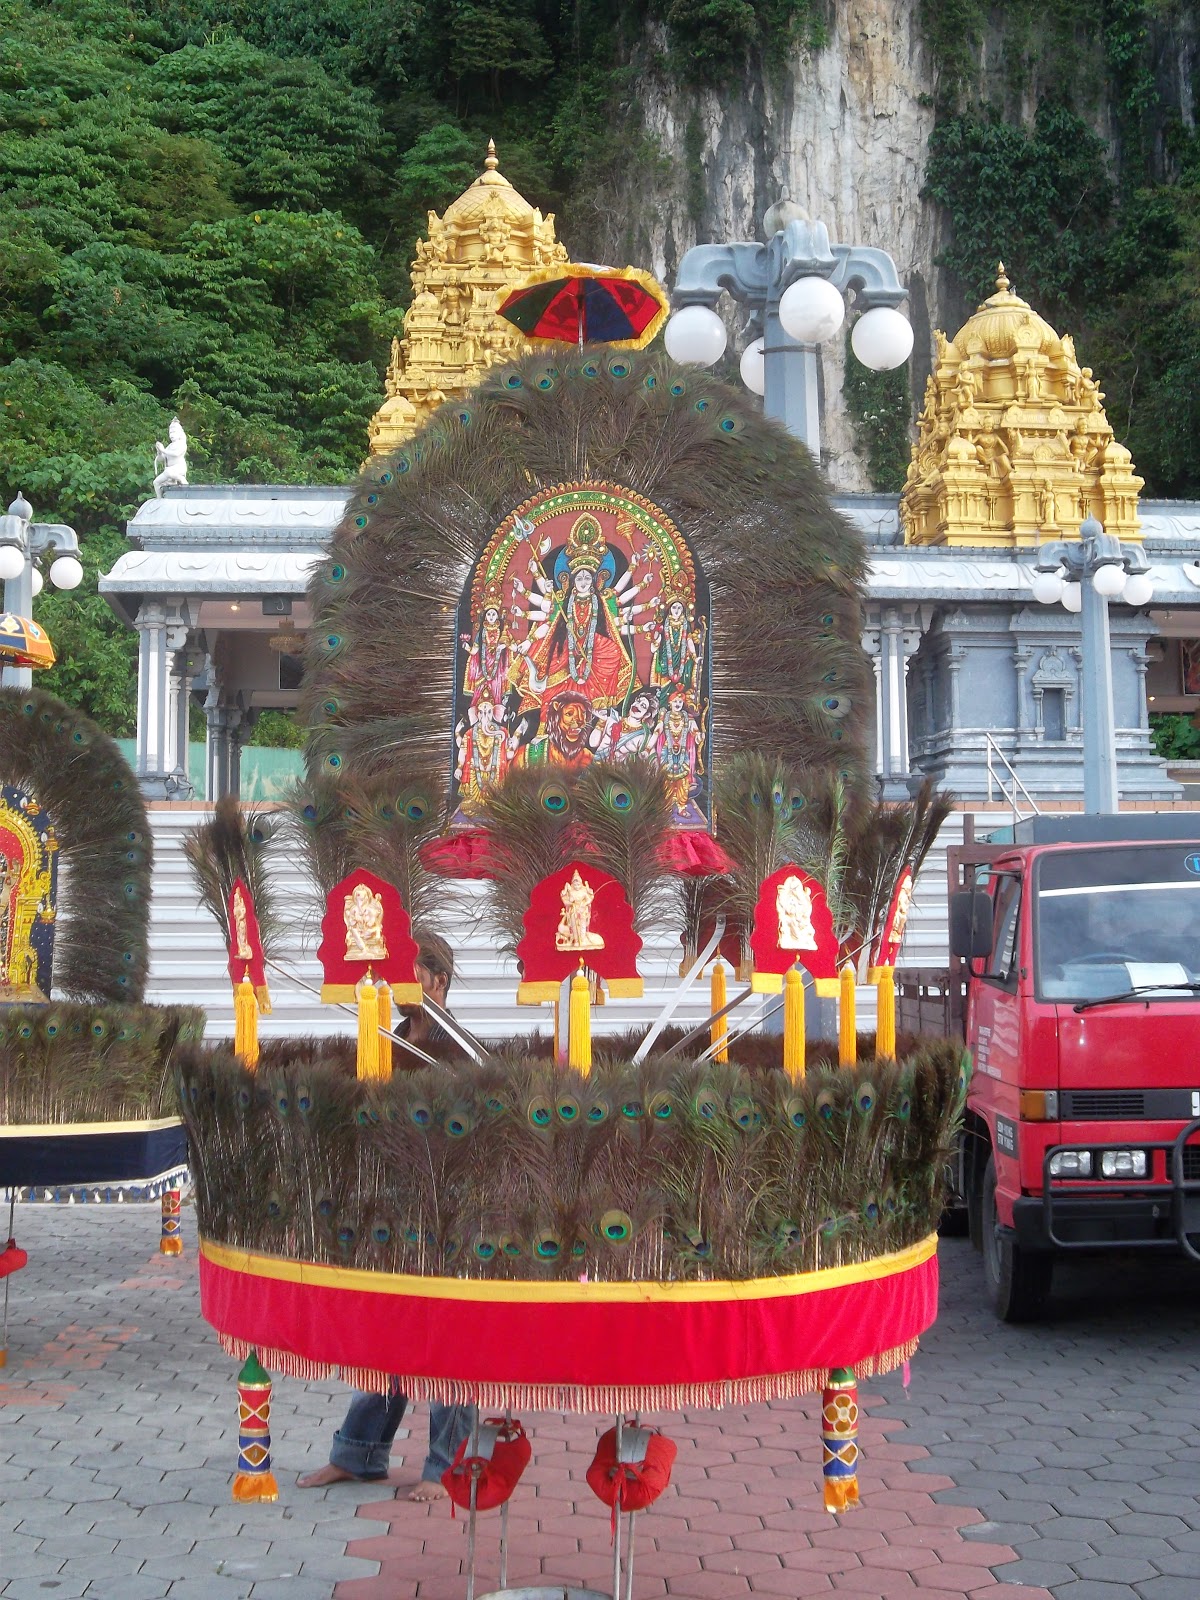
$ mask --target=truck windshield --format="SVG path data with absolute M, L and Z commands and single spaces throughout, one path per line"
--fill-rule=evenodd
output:
M 1038 996 L 1047 1000 L 1080 1001 L 1143 988 L 1142 998 L 1154 999 L 1154 987 L 1162 985 L 1162 999 L 1187 1000 L 1189 995 L 1169 987 L 1200 981 L 1200 847 L 1176 843 L 1168 846 L 1065 850 L 1040 856 L 1036 880 L 1035 957 Z

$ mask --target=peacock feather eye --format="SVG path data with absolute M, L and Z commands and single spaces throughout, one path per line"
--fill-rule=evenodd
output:
M 677 380 L 670 385 L 670 392 L 672 396 L 677 398 L 683 396 L 686 392 L 686 385 L 682 382 Z
M 252 1097 L 250 1091 L 246 1086 L 242 1085 L 238 1089 L 235 1097 L 236 1103 L 239 1109 L 246 1110 L 250 1108 Z
M 604 1123 L 609 1118 L 611 1107 L 605 1098 L 597 1096 L 592 1099 L 587 1106 L 586 1115 L 587 1122 L 592 1125 L 598 1125 Z
M 106 1037 L 109 1031 L 107 1024 L 103 1021 L 98 1019 L 92 1023 L 90 1030 L 92 1037 L 96 1039 L 102 1039 Z
M 27 716 L 33 716 L 36 712 L 36 703 L 27 700 L 22 702 L 22 713 Z
M 820 619 L 823 626 L 828 627 L 834 626 L 835 619 L 834 615 L 830 613 L 825 613 Z
M 282 1216 L 284 1209 L 282 1198 L 275 1190 L 268 1195 L 267 1204 L 267 1212 L 269 1217 L 276 1220 Z
M 732 1119 L 736 1125 L 744 1131 L 749 1131 L 761 1122 L 761 1114 L 753 1101 L 745 1098 L 737 1098 L 732 1102 L 731 1109 Z
M 290 1101 L 286 1092 L 281 1091 L 276 1094 L 275 1106 L 280 1115 L 284 1117 L 288 1116 L 290 1112 Z
M 532 1126 L 540 1129 L 544 1129 L 550 1126 L 553 1120 L 553 1108 L 548 1098 L 543 1095 L 535 1095 L 529 1100 L 526 1110 L 527 1119 Z
M 628 376 L 632 370 L 629 361 L 620 358 L 610 361 L 608 368 L 610 374 L 615 378 L 622 379 Z
M 372 1228 L 371 1234 L 372 1240 L 376 1245 L 383 1246 L 388 1244 L 392 1236 L 391 1229 L 386 1223 L 376 1223 Z
M 519 1237 L 515 1235 L 506 1233 L 500 1238 L 500 1249 L 503 1256 L 509 1259 L 518 1259 L 523 1253 L 523 1246 Z
M 86 742 L 84 733 L 80 730 L 76 730 L 71 734 L 72 742 L 80 747 Z
M 555 385 L 555 379 L 548 374 L 543 374 L 537 381 L 537 388 L 542 391 L 547 391 L 552 389 Z
M 415 1100 L 408 1106 L 408 1114 L 412 1123 L 421 1128 L 427 1128 L 431 1126 L 434 1120 L 432 1108 L 425 1100 Z
M 556 784 L 547 784 L 540 790 L 540 800 L 544 809 L 553 815 L 561 815 L 570 809 L 570 798 L 565 788 Z
M 823 681 L 830 684 L 835 684 L 839 681 L 840 675 L 836 670 L 828 673 L 824 676 Z
M 652 373 L 646 376 L 643 381 L 644 387 L 648 390 L 654 390 L 657 386 L 657 377 Z
M 843 718 L 848 715 L 851 709 L 851 701 L 849 697 L 837 695 L 828 695 L 821 702 L 821 708 L 828 716 L 838 719 Z
M 729 414 L 721 418 L 718 423 L 718 429 L 729 436 L 741 433 L 744 429 L 744 423 L 739 419 Z
M 341 636 L 335 633 L 329 633 L 326 637 L 324 642 L 327 648 L 331 651 L 338 649 L 342 642 Z
M 366 496 L 366 504 L 373 506 L 378 503 L 378 495 L 373 492 Z
M 345 580 L 346 574 L 346 569 L 344 565 L 340 563 L 334 563 L 329 570 L 329 581 L 333 583 L 339 583 Z
M 802 1238 L 801 1230 L 795 1222 L 789 1219 L 784 1219 L 777 1224 L 774 1233 L 775 1242 L 778 1249 L 782 1251 L 789 1251 L 798 1247 Z
M 330 769 L 335 771 L 341 768 L 342 764 L 342 756 L 336 752 L 332 752 L 326 756 L 324 764 Z
M 895 1114 L 898 1120 L 907 1122 L 911 1118 L 912 1102 L 910 1094 L 902 1093 L 897 1103 Z
M 577 1122 L 581 1114 L 581 1108 L 579 1100 L 570 1094 L 563 1094 L 557 1098 L 555 1109 L 558 1119 L 563 1123 L 569 1125 Z
M 323 709 L 326 715 L 333 717 L 339 714 L 340 708 L 340 702 L 334 697 L 323 702 Z
M 45 1026 L 45 1036 L 48 1038 L 53 1038 L 57 1036 L 60 1030 L 58 1022 L 47 1022 Z
M 399 474 L 406 474 L 412 469 L 412 460 L 406 455 L 402 455 L 397 458 L 396 469 Z
M 473 1253 L 479 1260 L 488 1262 L 494 1259 L 498 1252 L 498 1247 L 496 1242 L 490 1238 L 482 1237 L 475 1240 L 472 1246 Z
M 675 1107 L 672 1099 L 666 1092 L 659 1092 L 652 1096 L 648 1104 L 648 1111 L 652 1120 L 659 1122 L 669 1121 L 674 1115 Z
M 752 787 L 750 795 L 751 803 L 756 807 L 761 808 L 763 804 L 763 798 L 760 790 Z
M 599 376 L 599 367 L 595 361 L 589 360 L 581 364 L 580 371 L 582 376 L 590 379 Z
M 872 1226 L 878 1225 L 880 1218 L 880 1205 L 874 1196 L 868 1196 L 862 1207 L 862 1214 L 865 1221 Z
M 720 1115 L 721 1107 L 721 1101 L 718 1095 L 712 1090 L 702 1089 L 694 1096 L 692 1107 L 695 1115 L 705 1121 L 713 1121 Z
M 472 1130 L 474 1123 L 472 1116 L 466 1108 L 457 1107 L 447 1115 L 444 1126 L 447 1133 L 450 1137 L 456 1139 L 464 1137 Z
M 560 1255 L 562 1248 L 562 1238 L 553 1230 L 548 1228 L 539 1231 L 534 1237 L 534 1251 L 538 1258 L 544 1260 L 554 1260 Z
M 111 782 L 111 787 L 114 792 L 118 792 L 123 790 L 125 786 L 123 779 L 117 778 Z
M 797 1097 L 792 1097 L 787 1100 L 784 1109 L 786 1118 L 790 1126 L 797 1131 L 802 1131 L 806 1129 L 808 1122 L 808 1109 L 804 1101 Z
M 133 899 L 137 897 L 138 893 L 138 886 L 131 881 L 127 881 L 122 887 L 122 891 L 126 899 Z
M 818 1093 L 815 1104 L 815 1111 L 818 1118 L 821 1122 L 827 1125 L 832 1123 L 835 1111 L 834 1096 L 830 1090 L 826 1089 Z
M 367 1108 L 365 1107 L 359 1107 L 356 1113 L 356 1123 L 360 1126 L 367 1126 L 371 1119 Z
M 801 793 L 796 791 L 792 793 L 790 801 L 790 809 L 793 815 L 798 813 L 804 809 L 806 805 L 806 797 Z
M 628 1213 L 618 1209 L 608 1209 L 599 1218 L 598 1232 L 605 1241 L 616 1244 L 623 1244 L 629 1242 L 633 1235 L 633 1223 Z
M 143 842 L 144 836 L 139 830 L 131 829 L 126 834 L 126 842 L 132 844 L 139 844 Z
M 21 1038 L 26 1040 L 32 1037 L 34 1030 L 29 1022 L 22 1023 L 18 1031 Z
M 296 1093 L 296 1104 L 301 1113 L 306 1116 L 311 1112 L 313 1103 L 311 1091 L 307 1086 L 300 1086 Z
M 605 796 L 606 802 L 611 809 L 618 812 L 624 812 L 630 810 L 634 803 L 633 795 L 629 789 L 619 784 L 613 784 L 608 787 Z
M 422 796 L 413 796 L 406 803 L 404 807 L 404 813 L 411 820 L 417 822 L 424 820 L 429 810 L 428 802 Z
M 361 529 L 365 528 L 368 524 L 368 519 L 366 515 L 361 514 L 354 519 L 355 526 Z
M 646 1112 L 641 1099 L 631 1098 L 621 1104 L 621 1115 L 628 1120 L 637 1120 L 642 1118 Z
M 710 402 L 707 398 L 702 398 L 695 403 L 696 412 L 703 413 L 709 408 Z
M 500 1094 L 492 1093 L 485 1101 L 485 1107 L 489 1114 L 496 1115 L 504 1113 L 508 1108 L 507 1103 Z
M 392 474 L 389 472 L 384 472 L 379 479 L 380 484 L 385 486 L 392 481 Z
M 461 426 L 465 427 L 469 425 L 472 419 L 472 412 L 468 409 L 462 409 L 457 414 L 457 419 Z
M 339 1247 L 345 1251 L 349 1251 L 357 1240 L 357 1230 L 351 1224 L 343 1224 L 338 1227 L 336 1235 Z
M 772 789 L 772 802 L 775 809 L 777 810 L 782 808 L 784 801 L 784 792 L 782 784 L 776 783 Z
M 442 1245 L 442 1253 L 444 1261 L 451 1261 L 458 1256 L 462 1248 L 462 1241 L 456 1235 L 449 1235 Z
M 573 1260 L 581 1260 L 587 1253 L 587 1243 L 582 1239 L 577 1237 L 572 1243 L 570 1253 Z
M 510 373 L 505 380 L 505 386 L 510 390 L 517 390 L 523 386 L 523 381 L 519 375 L 515 373 Z
M 316 820 L 318 815 L 317 807 L 313 804 L 309 803 L 303 807 L 302 815 L 306 821 L 312 822 Z
M 855 1095 L 855 1106 L 861 1115 L 868 1115 L 874 1110 L 876 1102 L 876 1092 L 873 1084 L 868 1080 L 859 1085 Z

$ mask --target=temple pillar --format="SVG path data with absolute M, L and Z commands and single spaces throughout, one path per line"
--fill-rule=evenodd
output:
M 886 800 L 908 799 L 911 791 L 907 682 L 909 664 L 920 643 L 922 631 L 916 607 L 868 607 L 863 647 L 872 661 L 876 684 L 876 768 L 882 798 Z
M 214 802 L 228 795 L 240 794 L 240 767 L 242 711 L 239 707 L 221 702 L 215 694 L 210 694 L 210 701 L 205 704 L 206 730 L 206 766 L 205 799 Z
M 174 779 L 178 758 L 179 699 L 182 681 L 175 661 L 186 645 L 190 622 L 186 603 L 180 600 L 143 602 L 135 624 L 139 637 L 136 772 L 140 787 L 149 798 L 174 798 Z M 186 708 L 182 720 L 186 731 Z

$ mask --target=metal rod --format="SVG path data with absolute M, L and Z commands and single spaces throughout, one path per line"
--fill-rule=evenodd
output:
M 442 1064 L 399 1034 L 380 1027 L 378 1031 L 406 1050 L 426 1065 L 436 1066 Z M 294 983 L 320 998 L 320 990 L 272 959 L 266 957 L 265 965 L 280 973 Z M 335 1007 L 353 1016 L 357 1015 L 355 1008 L 344 1002 L 334 1002 Z
M 499 1588 L 502 1593 L 507 1587 L 508 1541 L 508 1514 L 510 1501 L 506 1499 L 501 1506 Z M 507 1406 L 504 1413 L 505 1430 L 506 1438 L 511 1432 L 511 1409 Z
M 748 988 L 687 1033 L 664 1053 L 664 1058 L 668 1058 L 683 1049 L 690 1043 L 707 1032 L 715 1022 L 720 1020 L 753 996 L 753 988 Z
M 475 1587 L 477 1500 L 477 1490 L 479 1473 L 478 1452 L 478 1413 L 477 1408 L 471 1426 L 467 1454 L 471 1462 L 470 1469 L 471 1475 L 469 1503 L 467 1571 L 467 1583 L 466 1600 L 474 1600 Z
M 670 1018 L 679 1002 L 700 974 L 705 964 L 717 948 L 725 933 L 726 919 L 723 914 L 718 917 L 714 933 L 692 967 L 674 991 L 658 1017 L 648 1031 L 633 1057 L 633 1064 L 637 1065 L 644 1059 Z
M 725 1036 L 724 1040 L 711 1045 L 695 1059 L 698 1064 L 709 1060 L 713 1054 L 723 1043 L 728 1046 L 755 1030 L 766 1020 L 782 1010 L 782 997 L 768 1004 L 755 1021 Z
M 614 1483 L 614 1492 L 617 1498 L 614 1502 L 613 1516 L 613 1600 L 621 1600 L 621 1534 L 620 1489 L 623 1473 L 623 1466 L 621 1466 L 623 1421 L 623 1416 L 619 1412 L 616 1416 L 615 1433 L 615 1456 L 617 1468 L 617 1476 Z
M 634 1512 L 630 1511 L 627 1515 L 627 1549 L 625 1561 L 625 1600 L 632 1600 L 634 1569 Z

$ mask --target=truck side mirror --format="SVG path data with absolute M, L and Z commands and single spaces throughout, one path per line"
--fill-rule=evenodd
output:
M 991 896 L 984 891 L 963 890 L 950 896 L 949 913 L 950 952 L 960 959 L 969 960 L 986 957 L 992 953 L 993 903 Z

